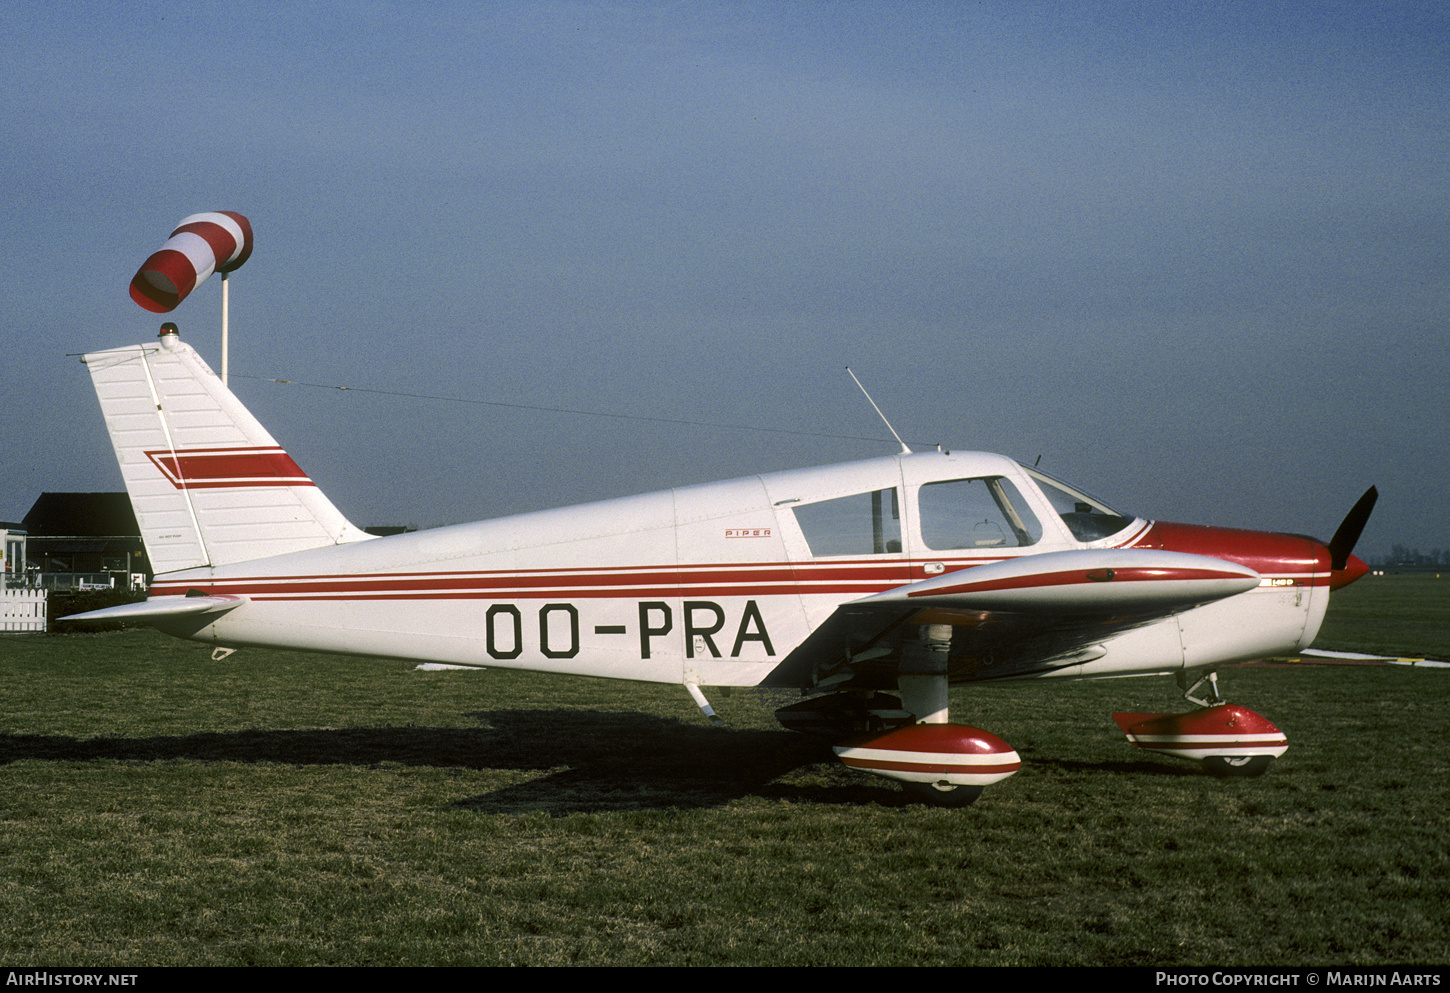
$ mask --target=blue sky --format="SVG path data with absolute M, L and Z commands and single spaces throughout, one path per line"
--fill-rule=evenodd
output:
M 852 366 L 906 439 L 1032 459 L 1130 512 L 1163 519 L 1329 535 L 1367 485 L 1382 492 L 1360 550 L 1450 547 L 1446 316 L 1450 303 L 1450 9 L 1436 3 L 209 3 L 0 3 L 3 252 L 10 278 L 0 303 L 8 329 L 0 518 L 19 519 L 41 491 L 122 488 L 79 352 L 153 338 L 159 321 L 128 299 L 129 278 L 185 214 L 221 209 L 243 212 L 256 230 L 255 254 L 232 278 L 232 387 L 355 523 L 448 523 L 713 479 L 890 453 L 896 448 L 843 369 Z M 168 317 L 219 368 L 220 282 L 213 277 Z M 471 404 L 271 383 L 269 378 L 520 405 Z

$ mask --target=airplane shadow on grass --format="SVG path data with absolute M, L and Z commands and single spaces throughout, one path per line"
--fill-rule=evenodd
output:
M 547 775 L 459 802 L 458 806 L 488 812 L 542 810 L 555 815 L 603 810 L 710 807 L 749 795 L 811 802 L 907 804 L 908 798 L 889 784 L 864 782 L 838 765 L 826 742 L 787 731 L 703 727 L 642 713 L 565 710 L 498 710 L 468 714 L 481 725 L 473 729 L 407 726 L 208 732 L 180 736 L 80 738 L 50 735 L 0 735 L 0 765 L 21 761 L 222 762 L 373 766 L 385 764 L 439 768 L 537 770 Z M 796 770 L 809 770 L 821 765 L 818 785 L 774 782 Z
M 840 766 L 826 741 L 788 731 L 707 727 L 642 713 L 568 710 L 496 710 L 469 714 L 481 724 L 473 729 L 402 726 L 306 730 L 251 730 L 140 738 L 0 735 L 0 765 L 22 760 L 157 762 L 176 761 L 277 763 L 297 766 L 341 764 L 368 767 L 389 764 L 420 767 L 541 771 L 546 775 L 458 802 L 456 806 L 488 813 L 543 811 L 552 815 L 619 810 L 715 807 L 743 797 L 849 805 L 907 806 L 917 802 L 895 784 L 867 779 Z M 1125 758 L 1123 762 L 1073 763 L 1073 770 L 1181 775 L 1179 768 Z M 1060 765 L 1060 760 L 1023 757 L 1033 764 Z

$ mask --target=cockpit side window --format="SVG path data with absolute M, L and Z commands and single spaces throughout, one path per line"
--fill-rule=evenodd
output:
M 1122 530 L 1132 523 L 1133 519 L 1110 508 L 1097 499 L 1037 470 L 1026 469 L 1039 485 L 1040 489 L 1075 537 L 1080 541 L 1089 542 L 1105 538 Z
M 890 488 L 793 507 L 793 512 L 813 556 L 885 554 L 902 552 L 899 499 L 896 488 Z
M 920 487 L 918 501 L 923 542 L 929 549 L 938 550 L 1018 547 L 1034 544 L 1042 538 L 1042 526 L 1014 484 L 1005 477 L 987 477 L 927 483 Z

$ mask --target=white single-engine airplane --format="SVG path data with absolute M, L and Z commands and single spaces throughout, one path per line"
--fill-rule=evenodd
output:
M 148 601 L 76 615 L 73 620 L 138 620 L 178 637 L 213 643 L 219 658 L 240 647 L 258 646 L 682 684 L 712 720 L 701 686 L 794 687 L 809 698 L 776 712 L 785 727 L 832 736 L 844 764 L 897 780 L 931 803 L 963 805 L 1021 766 L 1016 752 L 998 737 L 948 720 L 948 686 L 987 681 L 1173 673 L 1195 709 L 1185 714 L 1115 714 L 1128 739 L 1140 747 L 1197 760 L 1220 774 L 1257 775 L 1288 747 L 1284 735 L 1267 720 L 1218 696 L 1216 666 L 1307 648 L 1320 628 L 1330 592 L 1358 579 L 1368 567 L 1351 553 L 1376 499 L 1371 487 L 1327 544 L 1307 537 L 1155 522 L 1124 515 L 1059 480 L 1003 456 L 973 452 L 909 452 L 842 465 L 775 473 L 394 536 L 371 537 L 351 524 L 168 324 L 158 342 L 85 354 L 155 575 Z

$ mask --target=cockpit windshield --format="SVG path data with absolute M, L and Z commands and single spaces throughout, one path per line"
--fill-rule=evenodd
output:
M 1041 491 L 1076 538 L 1085 542 L 1095 541 L 1117 533 L 1131 524 L 1134 518 L 1112 509 L 1097 499 L 1037 469 L 1024 466 L 1029 475 L 1038 483 Z

